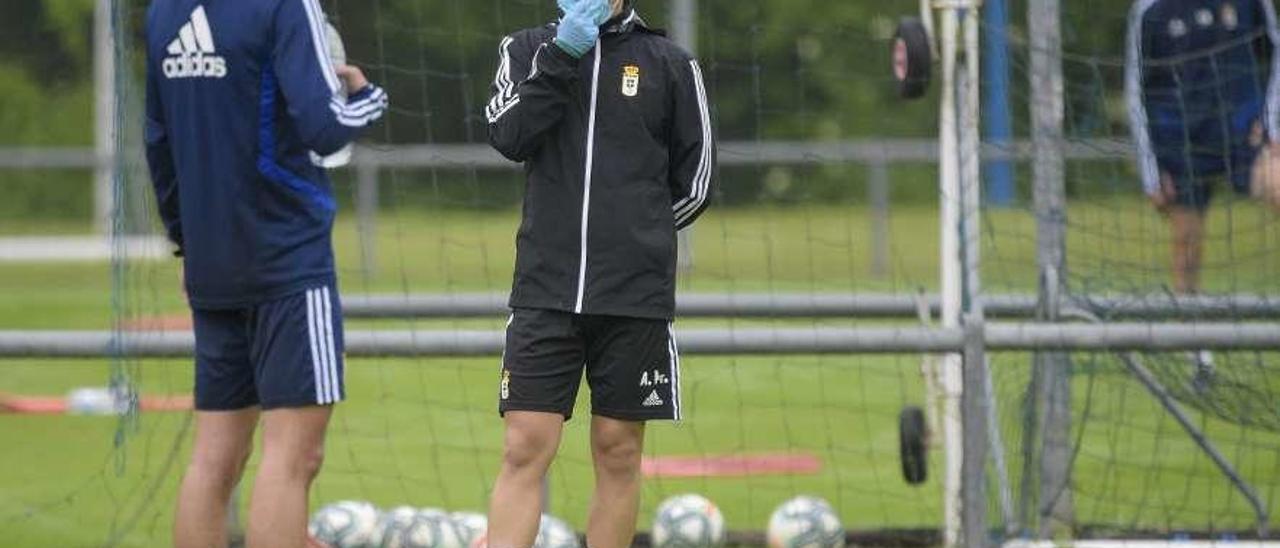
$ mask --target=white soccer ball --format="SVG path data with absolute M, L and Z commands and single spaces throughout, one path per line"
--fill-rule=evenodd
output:
M 474 512 L 453 512 L 450 516 L 463 540 L 466 546 L 474 548 L 477 547 L 478 542 L 486 536 L 488 523 L 487 517 L 483 514 Z
M 314 514 L 309 524 L 309 533 L 316 539 L 334 548 L 376 548 L 378 543 L 379 521 L 379 510 L 370 503 L 355 501 L 342 501 L 322 507 Z
M 770 518 L 767 535 L 769 548 L 843 548 L 845 544 L 845 531 L 835 511 L 826 501 L 816 497 L 800 496 L 785 502 L 776 509 Z
M 667 499 L 658 506 L 654 519 L 652 530 L 652 545 L 656 548 L 705 548 L 722 546 L 725 540 L 724 518 L 721 512 L 710 500 L 695 494 L 686 494 Z
M 434 509 L 418 509 L 402 505 L 383 514 L 380 530 L 380 548 L 466 548 L 466 544 L 449 515 L 442 510 Z
M 566 522 L 543 513 L 540 522 L 539 530 L 533 548 L 580 548 L 579 540 L 575 531 Z

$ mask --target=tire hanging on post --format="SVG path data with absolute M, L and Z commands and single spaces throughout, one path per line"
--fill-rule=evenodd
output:
M 906 406 L 900 413 L 899 422 L 900 458 L 904 480 L 911 485 L 919 485 L 925 482 L 927 478 L 927 430 L 925 413 L 922 408 L 915 406 Z
M 927 93 L 930 82 L 933 59 L 932 48 L 927 28 L 918 17 L 906 17 L 900 21 L 894 36 L 892 51 L 893 71 L 897 86 L 897 93 L 900 98 L 911 100 L 921 98 Z

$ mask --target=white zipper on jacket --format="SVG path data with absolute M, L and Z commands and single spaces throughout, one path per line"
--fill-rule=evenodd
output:
M 579 314 L 583 313 L 588 255 L 588 227 L 590 198 L 594 160 L 594 142 L 597 112 L 602 43 L 598 38 L 595 45 L 595 55 L 592 81 L 591 102 L 588 124 L 581 226 L 580 255 L 580 262 L 575 313 Z

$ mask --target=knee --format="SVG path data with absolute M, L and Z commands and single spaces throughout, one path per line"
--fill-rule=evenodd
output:
M 251 451 L 248 447 L 247 449 L 217 452 L 200 452 L 193 454 L 188 473 L 203 478 L 207 481 L 217 485 L 222 490 L 230 491 L 238 482 L 245 468 Z
M 317 477 L 323 465 L 324 459 L 324 452 L 322 448 L 315 448 L 310 450 L 305 451 L 298 457 L 297 464 L 300 476 L 304 479 L 309 482 L 313 480 Z
M 324 459 L 324 452 L 322 446 L 312 448 L 299 448 L 281 455 L 282 459 L 278 464 L 292 477 L 309 483 L 317 477 L 322 467 Z
M 630 477 L 639 472 L 643 447 L 643 438 L 629 433 L 622 434 L 597 436 L 592 442 L 592 449 L 595 465 L 599 472 L 616 477 L 625 476 Z
M 549 436 L 545 436 L 519 429 L 509 429 L 505 437 L 503 457 L 503 465 L 508 469 L 518 471 L 541 471 L 546 469 L 554 457 L 556 449 L 556 441 Z
M 271 470 L 276 474 L 282 474 L 287 477 L 306 482 L 310 482 L 320 473 L 324 458 L 323 448 L 298 448 L 286 451 L 274 451 L 268 446 L 264 455 L 262 466 Z

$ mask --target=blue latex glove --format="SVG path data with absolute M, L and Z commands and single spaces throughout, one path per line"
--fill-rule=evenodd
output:
M 557 0 L 558 6 L 562 14 L 566 14 L 573 10 L 576 5 L 580 4 L 583 0 Z
M 556 45 L 575 58 L 580 58 L 593 48 L 599 36 L 600 25 L 608 20 L 610 13 L 608 0 L 558 0 L 561 6 L 566 12 L 557 29 Z

